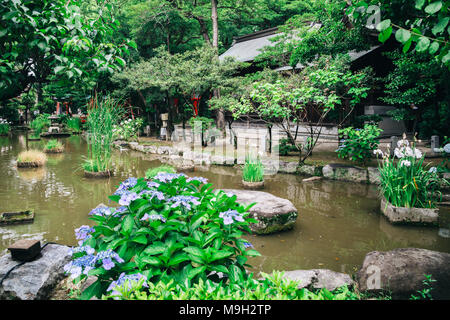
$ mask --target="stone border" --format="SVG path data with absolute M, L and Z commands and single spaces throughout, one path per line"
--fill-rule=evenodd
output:
M 412 224 L 427 225 L 438 226 L 439 214 L 439 209 L 417 208 L 396 207 L 389 203 L 383 196 L 380 202 L 380 209 L 382 213 L 386 216 L 391 223 L 396 224 Z
M 100 172 L 90 172 L 85 170 L 84 172 L 84 176 L 87 178 L 108 178 L 112 176 L 112 172 L 111 170 Z
M 318 165 L 303 165 L 299 167 L 297 162 L 283 161 L 279 160 L 277 173 L 281 173 L 323 177 L 325 179 L 378 185 L 380 182 L 380 175 L 377 167 L 372 167 L 364 168 L 343 164 L 331 163 L 324 166 Z M 227 156 L 218 156 L 205 153 L 198 153 L 188 149 L 178 149 L 174 147 L 166 146 L 142 145 L 137 142 L 115 141 L 113 146 L 117 148 L 127 145 L 129 149 L 140 152 L 161 155 L 168 158 L 167 160 L 175 166 L 182 165 L 207 165 L 232 166 L 244 164 L 244 158 L 235 158 Z M 270 169 L 274 168 L 274 163 L 269 160 L 263 162 L 264 166 Z M 444 174 L 443 178 L 449 180 L 450 174 Z M 450 187 L 442 185 L 443 190 L 450 190 Z

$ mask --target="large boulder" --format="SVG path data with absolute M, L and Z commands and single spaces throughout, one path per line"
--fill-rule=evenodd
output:
M 12 260 L 9 253 L 0 258 L 0 278 L 4 280 L 0 285 L 0 300 L 44 300 L 49 298 L 54 287 L 65 277 L 63 268 L 70 260 L 69 247 L 55 244 L 48 244 L 42 250 L 40 255 L 33 261 L 19 265 L 20 262 Z
M 343 164 L 328 164 L 323 167 L 322 171 L 325 178 L 335 180 L 355 182 L 364 183 L 368 183 L 369 178 L 368 177 L 368 171 L 365 169 Z
M 289 200 L 278 197 L 266 192 L 249 190 L 223 189 L 223 191 L 236 195 L 237 197 L 236 201 L 241 204 L 247 206 L 253 203 L 257 203 L 248 210 L 257 221 L 259 222 L 251 225 L 251 230 L 257 234 L 269 234 L 281 231 L 292 229 L 298 216 L 298 212 L 294 205 Z
M 423 281 L 426 279 L 425 275 L 431 275 L 436 282 L 431 282 L 432 289 L 431 294 L 434 299 L 450 299 L 450 254 L 423 249 L 413 248 L 403 248 L 385 252 L 374 251 L 367 254 L 360 269 L 357 274 L 357 279 L 360 292 L 378 293 L 383 291 L 391 294 L 393 299 L 409 299 L 412 294 L 418 295 L 417 291 L 422 290 L 426 287 Z
M 311 270 L 301 270 L 287 271 L 284 273 L 284 277 L 299 282 L 298 289 L 306 288 L 311 290 L 312 289 L 320 289 L 324 288 L 330 291 L 332 291 L 343 286 L 353 287 L 356 284 L 348 274 L 341 273 L 326 269 L 313 269 Z

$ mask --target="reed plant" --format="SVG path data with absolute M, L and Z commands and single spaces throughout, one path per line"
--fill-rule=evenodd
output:
M 383 159 L 379 165 L 380 179 L 380 188 L 382 194 L 388 202 L 397 207 L 418 208 L 435 208 L 440 196 L 439 183 L 439 178 L 436 168 L 424 165 L 424 160 L 425 156 L 413 144 L 409 147 L 409 142 L 405 139 L 399 141 L 397 148 L 394 151 L 394 156 L 384 155 L 379 149 L 373 153 L 383 155 Z
M 96 97 L 93 105 L 88 111 L 88 115 L 86 123 L 87 127 L 88 158 L 83 165 L 86 171 L 97 172 L 102 172 L 110 170 L 112 150 L 112 144 L 114 140 L 113 131 L 114 124 L 117 124 L 122 115 L 122 110 L 119 105 L 118 101 L 109 96 L 106 96 L 100 100 Z
M 244 166 L 243 165 L 242 179 L 247 182 L 260 182 L 264 180 L 264 167 L 262 163 L 258 157 L 256 160 L 254 160 L 247 156 Z

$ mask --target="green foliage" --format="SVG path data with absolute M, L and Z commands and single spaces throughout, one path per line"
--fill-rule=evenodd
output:
M 99 100 L 96 97 L 94 106 L 89 109 L 86 123 L 87 129 L 88 157 L 88 161 L 84 163 L 84 168 L 92 169 L 96 172 L 106 171 L 110 168 L 112 148 L 112 143 L 114 140 L 114 135 L 113 130 L 114 126 L 118 121 L 124 111 L 119 107 L 119 102 L 109 96 L 107 96 Z
M 157 167 L 148 169 L 145 174 L 146 179 L 153 179 L 159 172 L 172 173 L 176 173 L 176 169 L 173 167 L 169 165 L 164 165 Z
M 104 72 L 109 73 L 119 69 L 125 65 L 125 61 L 122 56 L 126 55 L 128 51 L 128 46 L 135 46 L 132 42 L 115 44 L 111 35 L 118 26 L 111 13 L 111 4 L 107 2 L 99 3 L 95 6 L 91 4 L 89 13 L 79 10 L 84 2 L 78 0 L 34 1 L 27 1 L 3 0 L 0 9 L 2 25 L 0 32 L 0 101 L 18 96 L 30 85 L 37 83 L 44 83 L 50 80 L 57 82 L 76 82 L 80 85 L 86 83 L 92 86 L 99 75 Z
M 33 136 L 38 137 L 39 137 L 42 132 L 44 129 L 48 129 L 51 124 L 51 122 L 49 119 L 50 114 L 39 114 L 35 119 L 30 122 L 30 128 L 33 129 Z
M 417 291 L 418 295 L 411 295 L 410 301 L 411 300 L 433 300 L 431 292 L 433 289 L 432 284 L 438 280 L 432 279 L 432 275 L 424 275 L 425 279 L 422 281 L 424 286 L 424 289 Z
M 343 129 L 339 129 L 338 131 L 340 139 L 342 139 L 339 147 L 336 151 L 339 158 L 349 159 L 358 163 L 363 164 L 367 162 L 372 156 L 373 151 L 378 148 L 379 141 L 377 139 L 382 131 L 377 125 L 365 124 L 363 129 L 356 129 L 352 127 L 348 127 Z
M 10 129 L 10 125 L 7 120 L 4 119 L 0 117 L 0 136 L 5 135 L 7 135 Z
M 242 169 L 242 179 L 247 182 L 260 182 L 264 180 L 264 167 L 259 157 L 255 160 L 254 160 L 249 157 L 247 157 L 245 161 L 245 163 Z
M 383 15 L 383 20 L 375 27 L 379 32 L 379 41 L 385 43 L 394 33 L 396 40 L 402 44 L 404 54 L 413 48 L 416 53 L 427 53 L 433 57 L 438 61 L 450 67 L 450 45 L 449 40 L 450 28 L 449 24 L 450 18 L 448 1 L 434 0 L 419 0 L 411 1 L 407 0 L 387 1 L 368 1 L 352 1 L 353 5 L 349 7 L 347 12 L 353 14 L 353 17 L 357 19 L 356 23 L 364 23 L 364 19 L 366 19 L 372 14 L 366 11 L 372 5 L 378 5 Z M 363 8 L 363 14 L 361 15 L 354 11 L 359 8 Z
M 283 138 L 279 140 L 278 151 L 279 155 L 284 156 L 288 156 L 290 152 L 294 152 L 298 150 L 297 149 L 293 144 L 289 143 L 289 139 Z
M 275 271 L 271 274 L 262 273 L 262 279 L 259 280 L 253 279 L 252 274 L 242 282 L 232 284 L 228 284 L 221 282 L 217 283 L 210 280 L 205 281 L 201 280 L 193 285 L 184 285 L 170 280 L 169 282 L 147 283 L 148 287 L 144 287 L 145 282 L 143 278 L 139 281 L 127 281 L 121 286 L 116 286 L 113 294 L 103 296 L 102 299 L 106 300 L 110 299 L 123 300 L 359 300 L 358 295 L 344 286 L 331 292 L 325 289 L 311 291 L 305 288 L 298 289 L 299 282 L 284 277 L 284 273 Z
M 72 117 L 68 119 L 67 118 L 66 124 L 67 128 L 71 129 L 74 132 L 78 133 L 82 131 L 82 126 L 81 119 L 77 117 Z
M 428 169 L 429 165 L 423 165 L 424 156 L 413 144 L 410 148 L 408 141 L 404 138 L 398 142 L 398 145 L 394 152 L 395 157 L 390 157 L 389 155 L 385 155 L 379 166 L 380 178 L 380 186 L 382 195 L 393 205 L 397 207 L 435 208 L 440 194 L 439 187 L 440 180 L 437 173 L 437 169 L 435 167 Z M 394 158 L 397 157 L 398 161 Z
M 62 143 L 55 139 L 50 139 L 47 143 L 44 148 L 48 150 L 58 149 L 62 149 L 63 147 Z
M 123 182 L 113 195 L 109 197 L 111 201 L 117 202 L 122 206 L 117 208 L 100 207 L 91 211 L 91 219 L 97 224 L 86 231 L 77 230 L 80 247 L 74 249 L 73 261 L 64 268 L 80 281 L 90 275 L 96 275 L 99 279 L 83 292 L 82 299 L 88 299 L 94 295 L 98 297 L 106 293 L 112 279 L 120 280 L 120 276 L 141 274 L 153 283 L 174 281 L 181 284 L 192 284 L 199 283 L 200 279 L 218 282 L 217 272 L 223 273 L 231 283 L 242 283 L 247 277 L 246 270 L 248 257 L 260 255 L 256 250 L 248 248 L 248 243 L 242 238 L 243 234 L 251 232 L 249 224 L 257 221 L 249 217 L 248 209 L 252 206 L 244 207 L 236 202 L 236 196 L 212 188 L 203 177 L 189 178 L 183 174 L 173 174 L 160 172 L 150 182 L 144 179 L 130 178 Z

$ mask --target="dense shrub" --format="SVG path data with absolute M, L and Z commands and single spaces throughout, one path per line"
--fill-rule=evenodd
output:
M 190 178 L 183 174 L 166 173 L 161 172 L 151 180 L 129 178 L 121 184 L 113 195 L 109 197 L 111 201 L 119 203 L 119 207 L 99 207 L 91 211 L 91 219 L 97 223 L 94 227 L 83 226 L 75 231 L 80 245 L 72 250 L 73 260 L 64 268 L 77 282 L 91 274 L 98 277 L 97 281 L 84 291 L 82 298 L 89 298 L 94 295 L 98 297 L 106 293 L 111 284 L 124 276 L 143 277 L 154 283 L 163 280 L 173 279 L 177 283 L 198 283 L 201 279 L 218 282 L 220 273 L 232 283 L 242 282 L 247 278 L 246 270 L 248 257 L 259 255 L 242 236 L 250 231 L 249 224 L 257 222 L 249 216 L 248 209 L 237 203 L 235 195 L 212 189 L 212 185 L 207 183 L 206 179 L 200 177 Z

